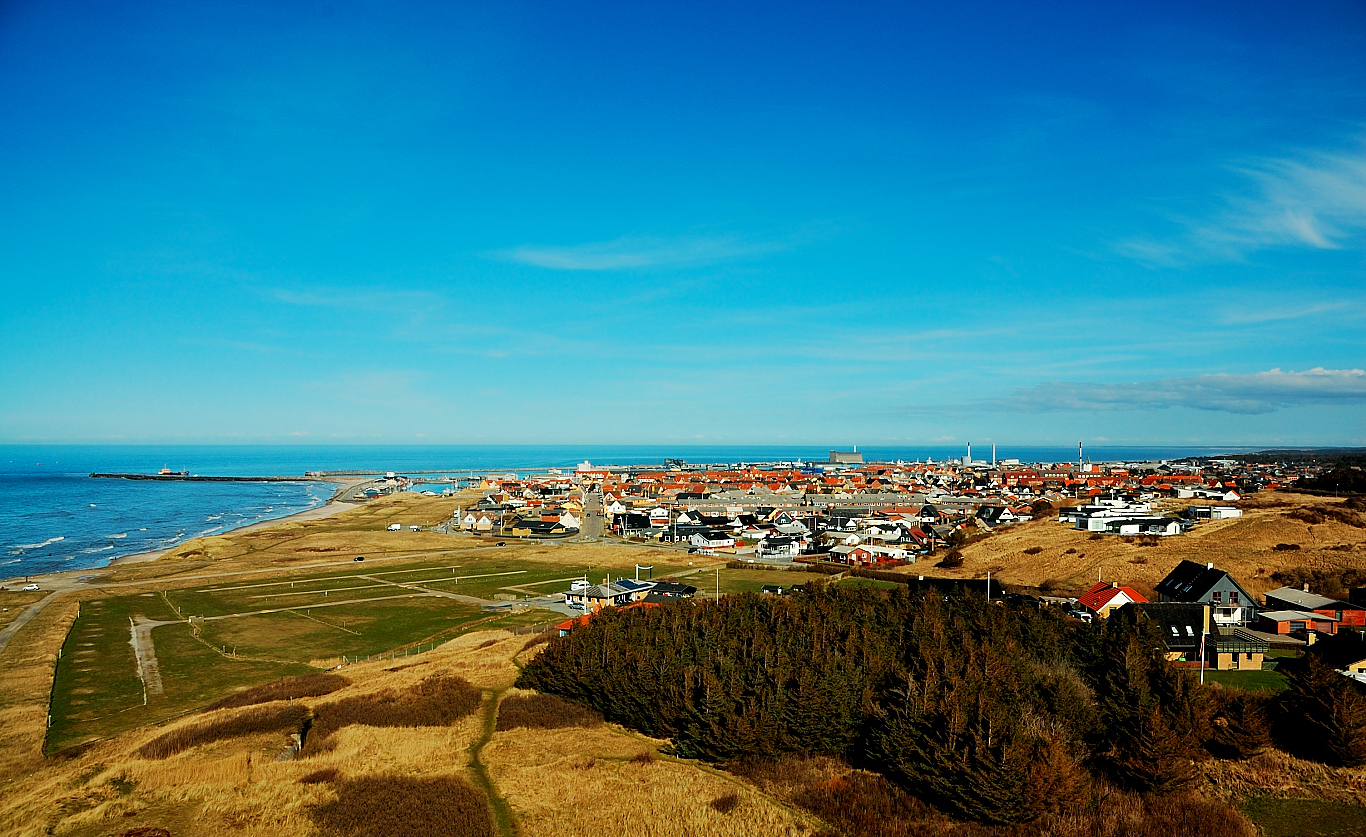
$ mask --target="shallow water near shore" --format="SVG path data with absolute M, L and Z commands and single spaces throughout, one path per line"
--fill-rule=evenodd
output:
M 586 459 L 598 465 L 661 464 L 667 458 L 682 458 L 690 462 L 824 461 L 829 449 L 809 446 L 623 445 L 351 446 L 298 445 L 280 446 L 15 445 L 0 448 L 0 579 L 107 566 L 110 559 L 166 548 L 195 537 L 217 534 L 325 504 L 337 487 L 327 482 L 249 483 L 156 482 L 89 478 L 90 472 L 155 473 L 163 467 L 208 476 L 303 476 L 307 471 L 390 470 L 401 472 L 447 470 L 452 476 L 551 468 L 570 469 Z M 1243 448 L 1183 447 L 1098 447 L 1087 451 L 1095 461 L 1169 459 L 1247 450 Z M 962 446 L 863 447 L 869 461 L 943 460 L 964 455 Z M 999 447 L 996 455 L 1027 461 L 1074 461 L 1075 447 Z M 974 448 L 978 460 L 990 457 L 990 445 Z

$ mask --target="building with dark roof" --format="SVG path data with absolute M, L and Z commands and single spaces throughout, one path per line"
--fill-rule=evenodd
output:
M 1216 569 L 1212 563 L 1204 565 L 1183 559 L 1155 588 L 1161 602 L 1211 605 L 1213 623 L 1220 626 L 1247 625 L 1256 615 L 1256 602 L 1253 596 L 1225 571 Z

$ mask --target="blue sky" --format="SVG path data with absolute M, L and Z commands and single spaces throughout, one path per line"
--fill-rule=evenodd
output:
M 1366 444 L 1366 7 L 1359 2 L 1179 4 L 509 4 L 69 3 L 0 3 L 0 442 L 864 443 L 1046 443 Z

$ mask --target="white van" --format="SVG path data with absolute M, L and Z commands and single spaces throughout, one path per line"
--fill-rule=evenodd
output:
M 400 531 L 402 528 L 401 524 L 393 523 L 388 526 L 387 529 L 389 531 Z
M 571 592 L 578 592 L 589 589 L 592 586 L 590 582 L 586 580 L 576 580 L 571 583 Z

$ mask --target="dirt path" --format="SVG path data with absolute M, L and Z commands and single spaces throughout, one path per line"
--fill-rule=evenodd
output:
M 151 634 L 153 628 L 165 623 L 140 617 L 130 617 L 131 644 L 134 650 L 138 674 L 143 683 L 147 696 L 163 694 L 164 690 Z

